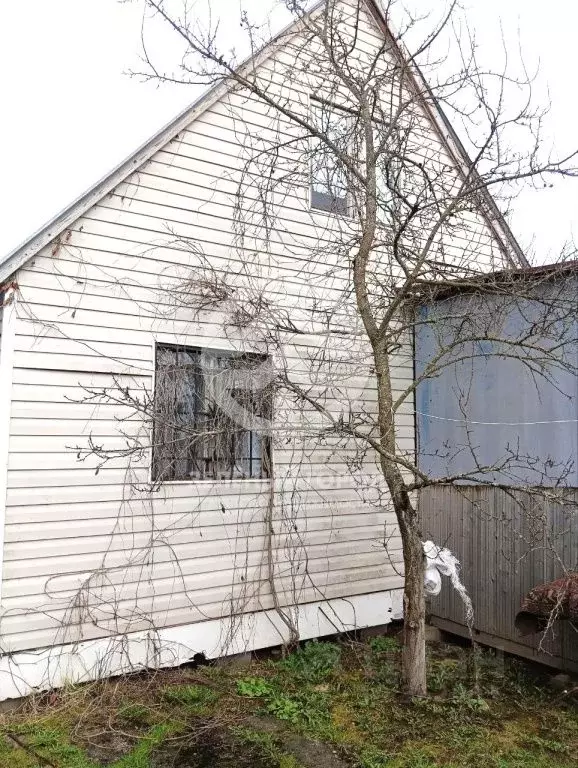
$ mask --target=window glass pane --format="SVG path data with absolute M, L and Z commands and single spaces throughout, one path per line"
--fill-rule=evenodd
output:
M 270 452 L 270 437 L 257 433 L 271 417 L 271 390 L 268 377 L 262 383 L 263 366 L 268 364 L 263 356 L 224 354 L 216 351 L 158 345 L 157 349 L 153 441 L 153 479 L 158 480 L 211 479 L 218 480 L 265 477 L 262 456 L 264 451 Z
M 313 137 L 311 143 L 311 204 L 313 208 L 343 214 L 348 213 L 348 182 L 346 170 L 334 151 L 319 139 Z M 312 102 L 311 111 L 312 119 L 317 128 L 335 144 L 339 150 L 349 154 L 352 144 L 352 136 L 353 122 L 350 115 L 329 105 L 316 102 Z

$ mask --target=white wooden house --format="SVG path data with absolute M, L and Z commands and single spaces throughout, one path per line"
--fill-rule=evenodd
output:
M 0 640 L 0 698 L 16 697 L 34 690 L 146 666 L 176 665 L 201 652 L 211 657 L 275 645 L 287 639 L 291 621 L 302 639 L 382 624 L 402 616 L 399 542 L 391 536 L 387 553 L 381 545 L 385 527 L 394 532 L 392 512 L 359 490 L 364 477 L 376 474 L 370 459 L 355 471 L 320 444 L 312 450 L 292 432 L 298 409 L 273 406 L 273 472 L 262 463 L 272 448 L 249 429 L 242 469 L 172 456 L 171 471 L 159 479 L 154 449 L 122 457 L 122 446 L 151 427 L 125 404 L 93 394 L 120 385 L 153 399 L 160 369 L 202 353 L 215 360 L 236 356 L 248 336 L 223 330 L 218 305 L 200 310 L 172 304 L 162 290 L 185 276 L 195 281 L 192 260 L 202 258 L 224 274 L 262 280 L 307 321 L 319 301 L 336 301 L 344 281 L 322 282 L 318 243 L 325 243 L 325 260 L 339 259 L 331 250 L 332 239 L 347 225 L 346 211 L 328 211 L 323 191 L 311 184 L 311 164 L 301 160 L 300 174 L 273 194 L 275 225 L 269 233 L 255 218 L 240 235 L 237 214 L 239 184 L 254 204 L 243 151 L 249 143 L 291 144 L 297 130 L 258 97 L 241 91 L 232 81 L 220 83 L 0 264 L 3 298 L 0 356 L 0 558 L 2 562 Z M 246 71 L 265 72 L 290 104 L 309 109 L 312 96 L 323 100 L 323 88 L 310 67 L 318 52 L 305 41 L 302 25 L 297 23 L 244 65 Z M 476 256 L 491 266 L 518 255 L 508 229 L 487 200 L 486 212 L 473 213 L 464 226 L 476 231 Z M 437 160 L 458 172 L 465 155 L 442 113 L 424 109 L 427 141 Z M 387 33 L 376 2 L 347 0 L 343 13 L 359 13 L 361 24 L 351 56 L 379 50 Z M 357 368 L 349 383 L 368 408 L 373 401 L 370 371 Z M 414 454 L 414 417 L 410 406 L 400 418 L 398 442 Z M 394 373 L 400 387 L 412 379 L 410 344 Z M 310 351 L 327 342 L 312 330 L 305 340 L 288 339 L 288 349 L 303 345 Z M 99 457 L 108 445 L 119 452 L 103 464 Z M 272 595 L 269 565 L 275 570 L 275 591 Z

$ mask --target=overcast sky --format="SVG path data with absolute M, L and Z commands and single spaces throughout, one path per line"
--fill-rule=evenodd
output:
M 138 68 L 141 26 L 138 4 L 107 0 L 30 0 L 0 3 L 0 103 L 3 107 L 0 129 L 3 151 L 0 188 L 0 258 L 122 160 L 199 94 L 189 87 L 157 86 L 126 76 L 126 70 Z M 548 87 L 553 107 L 547 125 L 548 136 L 561 151 L 578 145 L 578 89 L 573 61 L 578 25 L 578 4 L 572 0 L 549 0 L 545 14 L 543 0 L 464 0 L 470 22 L 486 52 L 499 44 L 500 21 L 510 44 L 517 49 L 519 29 L 525 59 L 533 66 L 540 63 L 541 89 Z M 526 192 L 519 200 L 511 224 L 525 248 L 534 239 L 535 260 L 542 263 L 555 257 L 564 241 L 578 234 L 578 180 L 563 180 L 551 190 Z M 238 14 L 239 0 L 214 0 L 213 9 L 230 17 Z M 162 45 L 172 46 L 169 36 L 156 52 L 162 54 Z M 413 0 L 428 7 L 433 0 Z

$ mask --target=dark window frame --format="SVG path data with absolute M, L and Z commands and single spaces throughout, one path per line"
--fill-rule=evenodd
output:
M 272 475 L 272 450 L 270 433 L 263 433 L 239 424 L 210 398 L 211 387 L 206 385 L 208 378 L 201 365 L 203 355 L 214 364 L 215 381 L 237 369 L 236 365 L 225 365 L 224 361 L 252 363 L 256 366 L 271 360 L 266 356 L 205 347 L 157 342 L 155 348 L 154 412 L 152 433 L 151 482 L 189 482 L 206 481 L 219 482 L 269 479 Z M 245 390 L 228 387 L 223 391 L 241 407 L 251 406 L 248 413 L 270 422 L 273 414 L 271 384 L 258 391 L 257 400 L 245 395 L 245 406 L 240 401 Z M 162 365 L 160 361 L 163 354 L 167 360 L 174 354 L 174 365 Z M 237 450 L 248 449 L 248 455 L 237 456 Z M 242 366 L 238 370 L 251 370 L 252 365 Z
M 312 153 L 309 171 L 310 178 L 309 189 L 309 200 L 311 210 L 346 217 L 350 216 L 352 203 L 347 171 L 343 169 L 333 169 L 335 173 L 343 174 L 345 178 L 344 185 L 344 194 L 340 195 L 330 188 L 330 183 L 326 185 L 329 191 L 320 191 L 315 189 L 315 184 L 321 185 L 314 168 L 315 154 Z M 311 96 L 310 101 L 310 115 L 313 120 L 315 110 L 328 110 L 332 113 L 340 113 L 345 120 L 351 121 L 354 117 L 354 113 L 333 103 Z M 312 135 L 312 142 L 321 140 Z

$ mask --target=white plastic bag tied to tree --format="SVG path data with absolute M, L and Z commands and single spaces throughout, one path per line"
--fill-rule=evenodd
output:
M 471 629 L 473 622 L 474 615 L 472 602 L 465 587 L 459 578 L 460 564 L 456 556 L 447 549 L 436 546 L 433 542 L 428 540 L 422 544 L 426 561 L 426 567 L 424 577 L 424 585 L 426 594 L 436 596 L 441 592 L 442 584 L 441 575 L 448 576 L 454 588 L 460 596 L 465 606 L 465 616 L 467 624 Z

